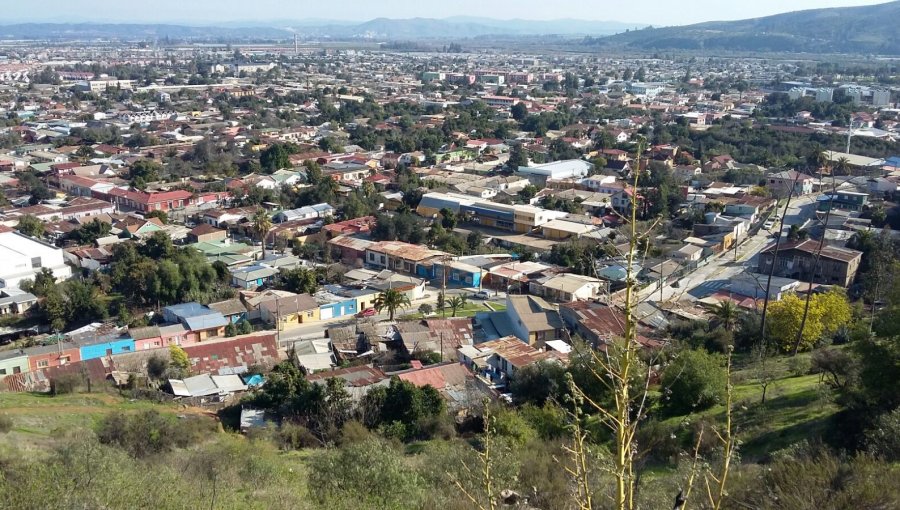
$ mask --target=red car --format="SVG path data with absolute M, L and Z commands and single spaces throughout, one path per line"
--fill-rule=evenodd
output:
M 356 316 L 358 318 L 366 317 L 370 317 L 376 315 L 377 312 L 375 308 L 369 308 L 357 313 Z

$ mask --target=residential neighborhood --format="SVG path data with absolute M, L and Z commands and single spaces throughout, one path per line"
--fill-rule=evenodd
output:
M 702 45 L 658 50 L 635 39 L 671 29 L 635 24 L 615 33 L 616 47 L 595 33 L 523 35 L 516 19 L 503 29 L 468 15 L 450 20 L 419 19 L 418 31 L 452 22 L 461 36 L 417 37 L 403 20 L 380 18 L 350 36 L 350 22 L 282 28 L 148 25 L 128 37 L 101 23 L 33 39 L 29 26 L 0 31 L 0 445 L 53 445 L 52 456 L 98 464 L 101 453 L 64 446 L 115 448 L 140 465 L 196 462 L 182 471 L 202 495 L 182 507 L 307 508 L 271 500 L 273 487 L 302 483 L 312 508 L 343 508 L 353 466 L 362 508 L 597 508 L 615 500 L 617 509 L 682 507 L 693 488 L 715 508 L 772 508 L 844 508 L 854 497 L 785 506 L 784 463 L 836 466 L 827 492 L 848 484 L 840 472 L 896 472 L 897 399 L 895 390 L 900 244 L 900 81 L 894 57 L 855 60 L 829 45 L 818 53 L 705 51 Z M 52 430 L 26 413 L 82 397 L 69 420 Z M 33 460 L 10 476 L 0 453 L 0 490 L 38 471 Z M 129 508 L 127 504 L 73 498 L 64 507 Z M 439 477 L 456 496 L 419 494 Z M 223 489 L 259 477 L 258 491 Z M 858 508 L 893 508 L 890 502 L 866 500 Z M 688 31 L 711 45 L 709 30 Z M 72 487 L 96 483 L 85 474 Z

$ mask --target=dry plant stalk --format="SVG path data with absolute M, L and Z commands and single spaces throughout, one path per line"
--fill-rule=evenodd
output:
M 576 488 L 575 498 L 580 510 L 593 510 L 593 503 L 589 475 L 590 471 L 589 467 L 587 447 L 587 433 L 582 429 L 581 422 L 583 412 L 581 407 L 584 402 L 575 389 L 575 384 L 571 374 L 567 374 L 567 380 L 571 393 L 569 400 L 574 408 L 568 413 L 572 422 L 571 428 L 572 434 L 572 446 L 562 446 L 572 459 L 572 466 L 565 466 L 565 471 L 575 480 Z
M 732 358 L 733 348 L 729 348 L 726 360 L 726 378 L 725 427 L 721 433 L 714 426 L 712 429 L 718 440 L 722 444 L 723 454 L 722 464 L 718 474 L 713 473 L 712 467 L 707 466 L 704 475 L 704 480 L 710 507 L 715 510 L 719 510 L 727 496 L 726 487 L 731 461 L 734 457 L 736 446 L 736 440 L 733 429 L 733 386 L 731 382 Z M 685 510 L 688 506 L 688 501 L 693 487 L 700 462 L 699 450 L 705 429 L 701 429 L 695 446 L 690 474 L 679 510 Z
M 491 470 L 493 464 L 492 453 L 493 431 L 493 420 L 491 416 L 489 404 L 485 402 L 484 420 L 485 422 L 484 445 L 484 451 L 478 453 L 479 461 L 481 465 L 481 482 L 487 496 L 487 505 L 485 505 L 469 491 L 468 491 L 458 479 L 448 472 L 448 476 L 452 479 L 454 484 L 470 501 L 478 510 L 496 510 L 496 501 L 493 495 L 493 477 Z M 471 470 L 463 463 L 463 467 L 467 472 L 471 474 Z
M 602 404 L 593 400 L 574 384 L 572 386 L 574 394 L 598 413 L 600 421 L 615 434 L 612 473 L 616 481 L 616 489 L 613 499 L 616 510 L 631 510 L 635 508 L 635 483 L 634 464 L 636 449 L 634 444 L 639 420 L 643 416 L 647 399 L 650 377 L 646 378 L 643 391 L 633 393 L 630 385 L 640 367 L 638 356 L 639 348 L 636 338 L 636 322 L 632 313 L 636 298 L 635 279 L 633 268 L 639 241 L 648 235 L 652 228 L 639 236 L 637 229 L 637 192 L 642 169 L 641 162 L 645 143 L 639 140 L 636 151 L 637 169 L 635 173 L 633 187 L 634 196 L 631 202 L 630 218 L 625 218 L 630 225 L 629 248 L 627 256 L 626 290 L 624 308 L 624 337 L 621 344 L 610 344 L 604 353 L 600 354 L 594 349 L 590 350 L 592 359 L 600 369 L 591 368 L 592 375 L 611 391 L 614 398 L 614 408 L 608 409 Z M 570 451 L 577 472 L 579 465 L 587 465 L 586 450 L 575 445 Z M 590 491 L 579 488 L 576 494 L 576 504 L 583 509 L 591 509 Z M 577 445 L 581 439 L 576 436 L 573 444 Z M 579 477 L 585 474 L 578 471 Z M 589 485 L 585 477 L 584 483 Z

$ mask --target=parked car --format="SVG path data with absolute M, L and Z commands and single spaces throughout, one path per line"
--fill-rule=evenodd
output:
M 474 294 L 473 297 L 476 299 L 486 300 L 490 298 L 490 296 L 488 292 L 483 290 Z
M 357 319 L 358 318 L 369 317 L 376 315 L 377 312 L 375 308 L 368 308 L 366 309 L 361 311 L 356 314 Z
M 774 227 L 774 223 L 775 224 L 773 220 L 768 220 L 763 224 L 763 228 L 766 230 L 770 230 Z

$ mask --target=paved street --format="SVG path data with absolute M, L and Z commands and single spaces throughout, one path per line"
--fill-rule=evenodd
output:
M 295 341 L 312 338 L 323 338 L 326 330 L 330 327 L 353 324 L 362 319 L 358 319 L 353 316 L 346 316 L 298 327 L 290 330 L 281 332 L 280 341 L 283 346 Z M 405 316 L 419 313 L 418 308 L 423 304 L 430 304 L 436 308 L 437 296 L 440 291 L 439 287 L 426 286 L 424 299 L 412 301 L 411 306 L 397 312 L 395 319 Z M 489 291 L 491 298 L 486 301 L 476 300 L 471 297 L 479 289 L 448 288 L 446 292 L 447 298 L 464 294 L 468 295 L 470 302 L 485 303 L 505 303 L 506 294 L 502 292 Z M 389 320 L 389 314 L 385 312 L 364 319 L 377 322 Z M 447 316 L 451 314 L 448 309 Z
M 730 279 L 744 271 L 756 271 L 758 253 L 775 241 L 769 231 L 761 229 L 756 235 L 744 240 L 738 247 L 736 257 L 733 249 L 716 257 L 707 264 L 679 280 L 677 289 L 669 285 L 664 287 L 661 295 L 658 285 L 652 284 L 638 293 L 641 301 L 673 301 L 685 300 L 694 301 L 707 296 L 728 285 Z M 784 227 L 785 231 L 792 225 L 796 224 L 801 226 L 816 216 L 815 196 L 793 198 L 785 216 Z M 782 203 L 779 214 L 784 212 Z

